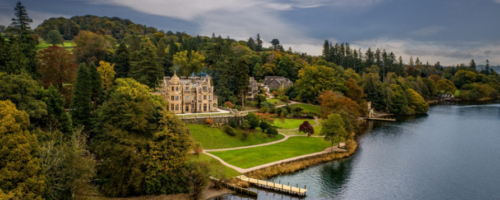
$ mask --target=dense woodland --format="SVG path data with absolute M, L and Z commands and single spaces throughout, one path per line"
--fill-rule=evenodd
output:
M 332 126 L 348 134 L 356 130 L 357 117 L 367 115 L 366 103 L 371 101 L 376 110 L 402 115 L 423 114 L 429 110 L 428 102 L 443 94 L 452 94 L 463 100 L 476 100 L 497 98 L 500 91 L 500 76 L 488 65 L 479 69 L 473 61 L 446 68 L 439 63 L 430 64 L 417 58 L 405 62 L 401 57 L 383 49 L 365 50 L 351 48 L 348 43 L 336 44 L 325 41 L 322 56 L 313 56 L 283 48 L 278 39 L 271 40 L 272 47 L 265 47 L 259 34 L 243 42 L 219 36 L 192 36 L 185 33 L 159 30 L 116 17 L 76 16 L 69 19 L 55 18 L 46 20 L 33 31 L 29 25 L 31 21 L 24 6 L 19 2 L 16 7 L 16 15 L 9 27 L 1 27 L 7 38 L 0 40 L 0 199 L 71 199 L 76 194 L 98 191 L 107 196 L 133 196 L 151 194 L 172 194 L 189 192 L 204 179 L 203 165 L 188 163 L 188 154 L 194 144 L 184 123 L 166 109 L 167 103 L 159 97 L 150 94 L 159 84 L 159 80 L 176 72 L 180 76 L 211 75 L 220 105 L 231 103 L 242 109 L 250 75 L 260 82 L 266 76 L 285 76 L 294 82 L 294 86 L 276 91 L 276 96 L 285 101 L 292 100 L 321 105 L 323 111 L 321 117 L 332 121 Z M 263 113 L 270 112 L 281 116 L 293 114 L 291 109 L 276 109 L 260 95 L 257 102 L 246 102 L 260 107 Z M 63 47 L 53 46 L 40 51 L 35 47 L 41 39 L 57 45 L 65 40 L 72 40 L 76 45 L 72 52 Z

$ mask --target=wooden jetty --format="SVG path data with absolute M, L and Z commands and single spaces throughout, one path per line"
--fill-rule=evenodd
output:
M 256 186 L 281 192 L 299 196 L 306 196 L 307 189 L 305 188 L 299 188 L 297 184 L 297 187 L 293 187 L 289 185 L 286 185 L 279 183 L 270 182 L 262 180 L 250 178 L 243 175 L 240 176 L 236 177 L 237 178 L 243 181 L 245 181 Z
M 254 191 L 250 190 L 244 188 L 229 184 L 225 182 L 221 182 L 221 184 L 225 187 L 234 191 L 238 193 L 252 196 L 257 197 L 258 195 L 258 193 Z M 218 179 L 213 177 L 210 177 L 210 179 L 217 182 L 221 180 Z
M 366 120 L 379 121 L 389 121 L 393 122 L 397 120 L 393 118 L 365 118 Z

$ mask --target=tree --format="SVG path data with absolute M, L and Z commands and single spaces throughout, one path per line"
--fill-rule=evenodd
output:
M 251 112 L 250 111 L 246 117 L 245 117 L 248 121 L 251 129 L 255 129 L 255 128 L 259 127 L 260 123 L 260 121 L 258 117 L 255 113 Z
M 47 188 L 44 196 L 48 199 L 72 199 L 77 194 L 82 194 L 89 193 L 92 188 L 91 182 L 96 173 L 96 161 L 94 157 L 86 148 L 87 147 L 86 143 L 87 139 L 82 128 L 77 128 L 74 135 L 60 142 L 56 137 L 42 144 L 40 152 L 41 156 L 41 167 L 47 183 Z
M 252 37 L 250 37 L 247 42 L 247 45 L 251 50 L 256 51 L 256 49 L 257 47 L 255 42 Z
M 441 79 L 436 83 L 436 87 L 438 91 L 449 94 L 454 94 L 457 89 L 453 83 L 453 82 L 447 79 Z
M 274 46 L 272 47 L 276 50 L 278 50 L 280 46 L 279 47 L 280 43 L 278 39 L 274 39 L 271 41 L 269 42 Z
M 189 159 L 188 155 L 193 143 L 187 128 L 181 120 L 165 109 L 166 103 L 161 97 L 150 94 L 148 87 L 132 79 L 120 79 L 115 79 L 115 85 L 109 90 L 109 97 L 97 111 L 99 123 L 96 128 L 100 130 L 93 139 L 92 149 L 104 160 L 99 166 L 99 179 L 103 180 L 101 192 L 107 196 L 124 196 L 154 194 L 171 194 L 189 191 L 188 182 L 183 176 L 186 163 Z
M 471 71 L 462 70 L 458 70 L 455 74 L 453 78 L 454 85 L 459 89 L 466 84 L 470 84 L 476 82 L 476 73 Z
M 411 88 L 407 88 L 406 91 L 408 98 L 408 103 L 411 109 L 415 110 L 415 114 L 424 114 L 428 112 L 429 108 L 429 106 L 422 96 L 421 96 Z
M 246 94 L 248 89 L 249 81 L 249 75 L 248 77 L 249 70 L 248 65 L 245 59 L 241 58 L 238 61 L 238 62 L 235 74 L 235 78 L 237 87 L 237 90 L 240 95 L 241 99 L 241 104 L 244 108 L 244 102 Z
M 118 48 L 116 52 L 116 54 L 114 66 L 115 72 L 116 70 L 115 78 L 124 78 L 128 77 L 129 72 L 130 68 L 130 61 L 129 52 L 126 45 L 122 42 Z
M 340 146 L 340 140 L 341 136 L 346 135 L 346 131 L 344 126 L 345 124 L 340 114 L 330 114 L 327 119 L 323 120 L 322 124 L 322 128 L 320 134 L 321 135 L 325 136 L 323 140 L 330 141 L 332 144 L 332 148 L 335 141 L 338 141 L 338 145 Z
M 98 106 L 102 104 L 104 94 L 103 93 L 103 81 L 100 74 L 97 69 L 96 65 L 94 63 L 90 63 L 88 68 L 89 70 L 91 82 L 90 88 L 91 86 L 91 99 L 93 107 L 92 106 L 92 111 L 97 109 Z
M 490 66 L 488 58 L 486 61 L 485 71 L 484 69 L 486 75 L 489 75 L 490 73 Z
M 308 121 L 304 121 L 299 127 L 299 132 L 303 132 L 307 134 L 308 136 L 309 137 L 314 134 L 314 127 L 312 126 L 311 125 Z
M 95 34 L 95 33 L 88 31 L 80 31 L 77 36 L 74 37 L 73 42 L 76 45 L 73 50 L 73 53 L 78 63 L 88 63 L 93 62 L 95 63 L 101 60 L 105 60 L 106 55 L 107 53 L 107 49 L 112 47 L 109 41 L 106 40 L 104 36 Z
M 346 83 L 347 90 L 345 94 L 346 96 L 353 100 L 357 102 L 361 105 L 362 104 L 364 104 L 364 99 L 363 99 L 365 96 L 363 89 L 360 87 L 358 85 L 356 80 L 351 78 Z
M 0 102 L 0 180 L 0 199 L 37 199 L 41 200 L 45 187 L 44 177 L 40 172 L 40 160 L 38 156 L 39 145 L 36 136 L 28 131 L 30 123 L 28 114 L 24 111 L 17 110 L 15 105 L 10 100 Z
M 318 102 L 317 98 L 321 92 L 328 90 L 345 91 L 345 80 L 341 76 L 339 72 L 332 68 L 320 65 L 321 66 L 314 66 L 302 68 L 299 72 L 298 79 L 294 87 L 299 98 L 304 101 Z
M 14 9 L 16 18 L 12 18 L 12 22 L 11 27 L 18 32 L 19 35 L 23 35 L 23 33 L 26 33 L 30 31 L 31 29 L 29 23 L 33 23 L 33 21 L 28 15 L 25 8 L 20 1 L 19 1 Z
M 140 51 L 138 55 L 138 60 L 131 63 L 131 67 L 129 77 L 133 78 L 139 82 L 146 85 L 154 90 L 158 85 L 159 81 L 163 79 L 164 72 L 162 66 L 159 65 L 156 58 L 156 55 L 151 49 L 147 48 Z
M 69 139 L 73 134 L 73 130 L 71 118 L 66 112 L 64 107 L 65 105 L 65 101 L 64 97 L 60 95 L 58 90 L 54 86 L 50 85 L 44 96 L 43 100 L 47 106 L 47 117 L 45 118 L 47 127 L 49 132 L 52 133 L 58 130 L 62 132 L 65 138 L 65 139 Z
M 109 62 L 101 61 L 99 62 L 99 66 L 97 69 L 101 77 L 102 82 L 103 86 L 102 84 L 103 89 L 107 91 L 112 85 L 115 78 L 114 63 L 112 66 Z
M 262 49 L 263 41 L 261 39 L 259 34 L 257 34 L 257 38 L 256 41 L 257 45 L 256 46 L 256 50 L 257 52 L 262 51 Z
M 92 88 L 91 86 L 92 82 L 90 73 L 88 67 L 84 64 L 82 64 L 79 69 L 77 75 L 77 79 L 73 95 L 71 109 L 71 114 L 74 127 L 75 126 L 79 125 L 84 127 L 88 131 L 90 128 L 90 115 L 92 108 L 92 98 L 91 100 L 92 92 Z
M 259 63 L 255 64 L 255 66 L 253 72 L 253 76 L 254 76 L 256 80 L 262 80 L 263 74 L 263 69 L 260 63 Z
M 75 82 L 75 78 L 78 66 L 79 65 L 74 63 L 74 57 L 70 52 L 63 48 L 57 46 L 53 46 L 39 52 L 37 56 L 37 62 L 39 74 L 41 75 L 41 79 L 43 86 L 47 88 L 52 85 L 58 89 L 65 98 L 67 103 L 71 102 L 72 89 L 71 85 Z
M 189 76 L 193 73 L 197 74 L 202 71 L 203 64 L 205 57 L 199 53 L 192 50 L 191 51 L 191 55 L 189 58 L 187 49 L 186 51 L 182 51 L 175 54 L 173 60 L 174 66 L 178 67 L 179 73 L 180 74 L 185 76 Z
M 3 87 L 0 87 L 0 100 L 9 100 L 16 105 L 16 109 L 25 111 L 29 115 L 30 119 L 32 125 L 40 125 L 36 122 L 41 119 L 47 115 L 46 104 L 39 99 L 39 93 L 42 89 L 42 88 L 37 81 L 33 80 L 30 76 L 25 73 L 18 75 L 10 75 L 0 72 L 0 85 Z
M 469 67 L 473 69 L 475 72 L 476 68 L 476 64 L 474 60 L 475 59 L 471 59 L 470 64 L 469 62 Z
M 51 30 L 47 35 L 47 40 L 46 42 L 53 45 L 60 44 L 64 44 L 64 40 L 62 36 L 59 32 L 60 31 L 55 30 Z

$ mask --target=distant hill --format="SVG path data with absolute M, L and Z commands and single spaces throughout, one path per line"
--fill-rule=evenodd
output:
M 500 66 L 490 66 L 491 68 L 495 70 L 495 71 L 500 73 Z M 483 69 L 485 66 L 486 65 L 478 65 L 477 68 L 479 70 Z
M 84 16 L 74 16 L 69 19 L 62 17 L 45 20 L 35 30 L 36 34 L 45 39 L 49 31 L 54 30 L 58 30 L 65 40 L 72 40 L 74 36 L 76 36 L 80 30 L 85 30 L 97 33 L 112 35 L 116 39 L 120 40 L 127 34 L 139 34 L 137 35 L 153 34 L 159 31 L 153 27 L 147 27 L 146 25 L 136 24 L 130 20 L 117 17 L 102 17 L 90 15 L 86 15 Z

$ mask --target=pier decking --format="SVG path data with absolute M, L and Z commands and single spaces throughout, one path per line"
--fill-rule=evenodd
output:
M 279 183 L 270 182 L 262 180 L 250 178 L 243 175 L 236 177 L 239 179 L 243 181 L 245 181 L 256 186 L 281 192 L 299 196 L 306 196 L 307 189 L 303 188 L 295 187 L 290 186 Z

